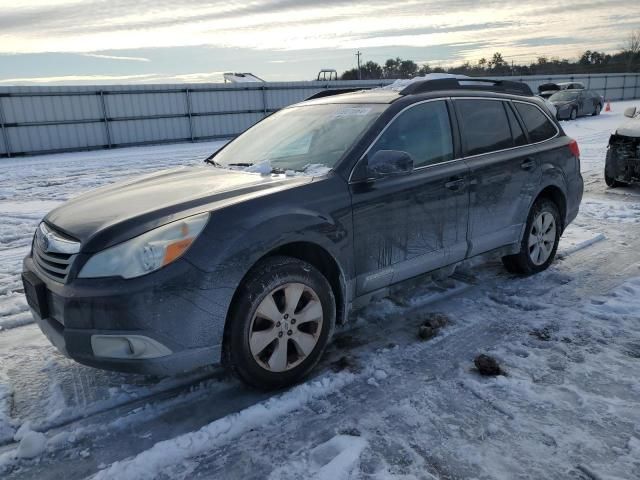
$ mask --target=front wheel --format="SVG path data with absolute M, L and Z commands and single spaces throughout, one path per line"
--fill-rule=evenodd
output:
M 570 114 L 570 120 L 575 120 L 577 117 L 577 109 L 573 108 Z
M 626 186 L 626 184 L 617 180 L 614 178 L 608 175 L 606 171 L 605 172 L 605 177 L 604 175 L 606 185 L 611 188 L 615 188 L 619 187 Z
M 502 258 L 503 263 L 509 272 L 528 275 L 540 272 L 548 268 L 554 259 L 556 254 L 561 234 L 562 222 L 557 205 L 549 199 L 543 198 L 535 202 L 529 214 L 523 238 L 520 245 L 520 252 L 514 255 L 506 256 Z
M 602 106 L 598 103 L 592 115 L 595 116 L 596 116 L 600 115 Z
M 224 352 L 225 363 L 247 384 L 265 390 L 284 387 L 300 381 L 317 363 L 330 339 L 335 323 L 336 310 L 333 292 L 326 278 L 311 264 L 291 257 L 275 256 L 259 262 L 252 270 L 236 295 L 236 301 L 231 313 L 225 337 Z

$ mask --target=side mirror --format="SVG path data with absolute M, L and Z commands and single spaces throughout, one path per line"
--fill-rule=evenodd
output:
M 631 118 L 634 118 L 635 114 L 636 114 L 637 108 L 635 107 L 629 107 L 624 110 L 624 116 Z
M 373 156 L 368 159 L 367 169 L 369 177 L 377 178 L 407 174 L 411 173 L 413 169 L 413 157 L 408 153 L 403 151 L 389 150 L 378 150 Z

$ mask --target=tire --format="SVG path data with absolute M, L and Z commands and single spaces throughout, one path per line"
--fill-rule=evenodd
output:
M 612 152 L 611 154 L 611 149 L 608 149 L 606 157 L 604 173 L 604 177 L 606 185 L 610 188 L 616 188 L 618 187 L 627 186 L 627 184 L 623 182 L 619 181 L 613 176 L 608 173 L 609 167 L 610 162 L 613 163 L 613 159 L 611 158 Z
M 577 116 L 577 109 L 573 108 L 571 112 L 569 120 L 576 120 Z
M 610 188 L 616 188 L 625 186 L 628 184 L 623 183 L 608 175 L 605 169 L 605 174 L 604 176 L 606 185 Z
M 548 268 L 555 258 L 562 230 L 562 221 L 556 203 L 547 198 L 540 198 L 534 204 L 529 213 L 523 238 L 520 244 L 520 252 L 514 255 L 504 256 L 502 260 L 505 267 L 509 272 L 527 275 L 538 273 Z M 552 219 L 552 225 L 547 224 Z
M 236 300 L 230 313 L 223 348 L 223 357 L 225 365 L 246 384 L 265 391 L 289 386 L 303 379 L 314 367 L 322 355 L 333 333 L 336 315 L 335 299 L 329 282 L 313 265 L 301 260 L 284 256 L 274 256 L 261 261 L 251 270 L 235 296 Z M 304 319 L 293 317 L 307 315 Z
M 602 107 L 599 103 L 598 103 L 592 115 L 595 116 L 596 116 L 600 115 Z

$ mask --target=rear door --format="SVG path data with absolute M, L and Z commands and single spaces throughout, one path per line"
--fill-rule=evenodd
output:
M 350 182 L 354 230 L 354 255 L 357 278 L 357 294 L 363 294 L 463 259 L 465 255 L 468 212 L 468 169 L 463 161 L 454 159 L 454 143 L 448 104 L 444 99 L 413 104 L 396 116 L 372 145 L 360 162 L 365 162 L 379 150 L 396 150 L 408 152 L 414 158 L 414 169 L 411 174 L 370 180 L 358 173 Z M 354 172 L 367 172 L 362 168 L 356 168 Z
M 528 209 L 541 178 L 540 165 L 534 154 L 523 147 L 527 142 L 523 129 L 508 101 L 492 99 L 465 98 L 454 101 L 460 127 L 465 160 L 470 169 L 470 200 L 469 225 L 470 257 L 518 241 L 523 222 L 527 219 L 521 214 Z

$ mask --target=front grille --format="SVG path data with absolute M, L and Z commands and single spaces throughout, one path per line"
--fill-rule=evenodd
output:
M 79 251 L 80 243 L 55 232 L 45 224 L 41 223 L 37 229 L 32 248 L 32 255 L 34 262 L 44 274 L 53 279 L 63 283 L 66 281 L 74 259 L 76 255 Z
M 34 241 L 33 258 L 38 267 L 46 274 L 53 279 L 63 282 L 65 281 L 69 272 L 72 263 L 75 256 L 74 255 L 49 252 L 47 253 L 43 252 L 36 242 Z
M 612 142 L 611 147 L 615 155 L 618 159 L 623 161 L 635 159 L 640 159 L 640 139 L 632 137 L 625 137 L 619 136 Z
M 630 182 L 636 182 L 640 181 L 640 138 L 615 135 L 617 136 L 612 137 L 610 144 L 611 156 L 611 169 L 621 181 Z

